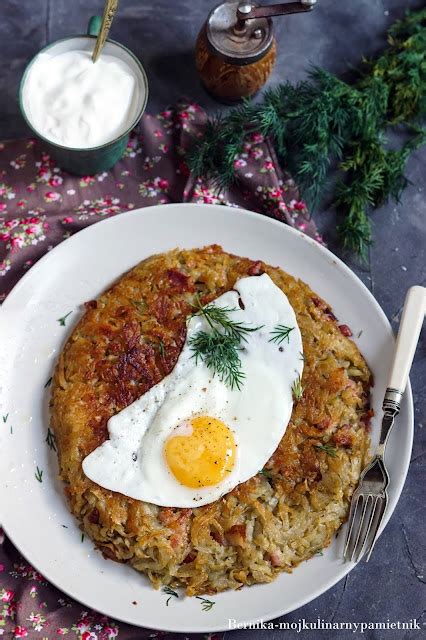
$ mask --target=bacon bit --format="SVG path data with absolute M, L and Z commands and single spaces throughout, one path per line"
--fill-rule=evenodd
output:
M 222 252 L 222 248 L 220 245 L 216 244 L 211 244 L 213 245 L 206 246 L 203 250 L 204 252 L 209 254 L 216 253 L 220 253 Z
M 261 275 L 265 272 L 263 267 L 263 263 L 260 261 L 255 261 L 249 268 L 247 273 L 251 276 L 256 276 Z
M 336 321 L 337 321 L 337 318 L 331 310 L 332 309 L 328 308 L 325 311 L 325 315 L 327 316 L 329 320 Z
M 353 445 L 353 436 L 349 431 L 351 426 L 347 424 L 338 430 L 333 434 L 332 439 L 337 446 L 344 448 L 351 448 Z
M 191 509 L 178 509 L 176 510 L 170 507 L 166 507 L 159 512 L 158 517 L 161 522 L 171 530 L 170 543 L 173 549 L 184 547 L 188 542 L 189 521 L 192 511 Z
M 191 288 L 189 284 L 189 280 L 190 280 L 189 276 L 175 269 L 171 269 L 166 271 L 169 281 L 180 291 L 185 291 Z
M 170 542 L 173 549 L 175 549 L 178 547 L 179 547 L 181 541 L 181 537 L 175 534 L 172 534 L 170 537 Z
M 97 307 L 97 301 L 95 300 L 85 301 L 84 305 L 86 309 L 96 309 Z
M 216 529 L 212 531 L 210 531 L 210 533 L 211 537 L 219 544 L 223 546 L 227 545 L 226 544 L 226 540 L 224 536 L 221 532 Z
M 246 531 L 246 525 L 242 524 L 235 524 L 229 529 L 228 529 L 226 533 L 237 533 L 244 537 L 245 539 Z
M 282 560 L 282 553 L 279 551 L 274 551 L 269 554 L 271 563 L 273 567 L 277 567 L 281 566 Z
M 99 520 L 99 512 L 97 508 L 94 508 L 90 514 L 88 518 L 89 522 L 93 524 L 98 524 Z
M 246 536 L 246 526 L 243 524 L 236 524 L 226 531 L 226 539 L 234 546 L 243 546 Z
M 191 509 L 180 509 L 176 510 L 172 507 L 165 507 L 161 509 L 158 515 L 158 518 L 163 525 L 169 526 L 169 525 L 183 520 L 189 517 L 192 512 Z
M 360 417 L 360 421 L 364 424 L 365 429 L 370 429 L 371 425 L 371 419 L 375 414 L 374 409 L 369 409 L 367 412 Z
M 189 552 L 183 561 L 183 564 L 188 564 L 192 562 L 196 559 L 197 555 L 197 553 L 193 551 Z
M 348 326 L 349 325 L 342 324 L 344 325 L 339 325 L 339 329 L 342 334 L 343 335 L 347 337 L 352 337 L 353 335 L 353 334 L 351 330 Z
M 161 509 L 159 513 L 158 514 L 158 518 L 162 524 L 166 525 L 167 526 L 174 518 L 174 512 L 173 508 L 169 507 L 164 507 L 166 508 Z
M 129 312 L 128 308 L 124 306 L 121 306 L 117 308 L 115 315 L 118 317 L 123 317 L 127 316 Z
M 311 297 L 311 299 L 314 305 L 322 311 L 327 316 L 329 320 L 337 320 L 336 316 L 334 314 L 324 301 L 317 297 Z
M 113 550 L 112 550 L 108 547 L 100 545 L 99 548 L 101 551 L 103 556 L 108 559 L 112 560 L 119 563 L 124 563 L 125 561 L 118 558 L 116 556 Z
M 322 431 L 323 431 L 329 428 L 331 423 L 331 418 L 329 417 L 327 417 L 315 425 L 316 428 Z
M 312 297 L 311 299 L 314 305 L 319 308 L 325 311 L 326 305 L 322 300 L 317 297 Z
M 348 379 L 347 383 L 345 387 L 346 388 L 351 388 L 355 390 L 357 389 L 357 382 L 354 381 L 356 380 Z

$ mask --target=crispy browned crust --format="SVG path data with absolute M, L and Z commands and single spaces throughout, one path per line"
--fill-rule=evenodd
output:
M 61 475 L 71 510 L 106 557 L 128 563 L 148 575 L 155 586 L 166 584 L 185 586 L 189 595 L 214 592 L 273 579 L 280 572 L 289 570 L 327 545 L 347 515 L 348 505 L 368 448 L 368 436 L 370 371 L 356 346 L 347 336 L 348 330 L 339 326 L 329 307 L 302 282 L 267 264 L 227 254 L 216 245 L 196 250 L 175 251 L 151 257 L 137 265 L 95 301 L 86 303 L 87 310 L 66 344 L 58 362 L 52 386 L 52 425 L 58 446 Z M 108 438 L 107 420 L 136 399 L 172 370 L 185 340 L 185 321 L 196 291 L 204 304 L 230 289 L 240 277 L 266 272 L 287 295 L 296 313 L 303 340 L 305 363 L 302 399 L 294 405 L 291 421 L 281 442 L 262 474 L 257 475 L 217 502 L 197 509 L 161 508 L 103 489 L 83 475 L 82 459 Z M 317 447 L 328 442 L 335 456 Z

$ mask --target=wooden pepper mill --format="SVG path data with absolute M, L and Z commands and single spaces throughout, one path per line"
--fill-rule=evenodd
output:
M 196 44 L 196 66 L 202 81 L 208 92 L 221 102 L 233 103 L 254 95 L 265 83 L 271 72 L 276 59 L 276 45 L 271 17 L 281 15 L 311 11 L 318 0 L 306 0 L 263 6 L 259 6 L 239 0 L 229 0 L 214 7 L 198 36 Z

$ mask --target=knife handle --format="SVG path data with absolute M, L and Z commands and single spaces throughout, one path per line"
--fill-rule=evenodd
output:
M 390 403 L 394 402 L 399 405 L 399 401 L 407 385 L 408 378 L 426 311 L 426 287 L 414 286 L 408 290 L 405 301 L 396 343 L 396 348 L 391 370 L 383 408 L 393 408 L 386 406 L 386 399 Z

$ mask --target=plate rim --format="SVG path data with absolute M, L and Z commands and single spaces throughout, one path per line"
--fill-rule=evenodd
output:
M 334 263 L 361 288 L 392 332 L 392 327 L 384 311 L 369 289 L 355 273 L 337 256 L 326 247 L 304 233 L 276 219 L 247 209 L 218 204 L 192 203 L 169 203 L 152 205 L 124 212 L 96 222 L 78 231 L 46 253 L 18 280 L 0 307 L 0 319 L 7 313 L 9 305 L 13 304 L 13 299 L 30 278 L 34 278 L 49 260 L 53 260 L 66 243 L 71 244 L 80 241 L 81 236 L 99 233 L 98 225 L 115 224 L 117 219 L 136 217 L 146 209 L 175 209 L 176 213 L 170 215 L 178 215 L 178 211 L 189 208 L 200 209 L 211 208 L 214 215 L 214 209 L 236 209 L 240 215 L 258 219 L 261 215 L 265 224 L 271 224 L 292 236 L 297 237 L 312 245 L 330 261 Z M 13 536 L 9 534 L 7 524 L 0 523 L 1 526 L 21 555 L 55 587 L 80 604 L 123 623 L 151 630 L 180 633 L 206 633 L 232 630 L 222 624 L 193 627 L 174 626 L 148 626 L 130 618 L 113 615 L 101 607 L 94 606 L 83 601 L 79 597 L 68 591 L 31 561 L 30 556 L 21 550 L 21 546 L 15 543 Z M 290 606 L 267 612 L 262 618 L 245 618 L 237 623 L 248 626 L 261 620 L 267 622 L 297 610 L 326 592 L 346 576 L 358 563 L 347 563 L 344 569 L 322 586 L 312 591 L 304 598 L 299 599 L 296 607 Z M 410 380 L 408 381 L 404 397 L 407 404 L 407 427 L 408 451 L 412 452 L 414 429 L 414 404 Z M 404 471 L 399 477 L 398 486 L 395 491 L 395 504 L 385 515 L 380 531 L 379 537 L 392 516 L 401 496 L 409 469 L 410 455 Z

